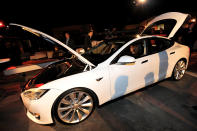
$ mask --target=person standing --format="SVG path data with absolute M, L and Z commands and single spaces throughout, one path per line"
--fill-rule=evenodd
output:
M 90 30 L 86 36 L 85 35 L 84 43 L 84 47 L 86 51 L 90 49 L 92 46 L 92 39 L 91 41 L 93 34 L 93 30 Z
M 70 38 L 70 34 L 67 32 L 66 31 L 65 36 L 66 39 L 64 43 L 68 46 L 72 48 L 75 48 L 73 39 Z
M 193 46 L 196 39 L 196 35 L 197 29 L 196 31 L 197 26 L 196 28 L 196 22 L 190 22 L 189 24 L 187 36 L 186 40 L 187 40 L 189 48 L 190 46 L 190 51 L 193 52 Z
M 65 41 L 63 43 L 69 47 L 73 49 L 75 48 L 75 43 L 73 39 L 71 37 L 69 32 L 65 32 L 64 34 L 65 38 Z M 63 56 L 70 57 L 73 55 L 69 52 L 70 51 L 66 52 L 62 49 L 58 49 L 58 47 L 56 47 L 57 49 L 56 54 L 57 52 L 56 56 L 60 56 L 58 55 L 63 54 Z

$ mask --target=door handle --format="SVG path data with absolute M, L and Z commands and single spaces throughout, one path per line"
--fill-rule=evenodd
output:
M 102 77 L 98 78 L 95 80 L 98 81 L 98 82 L 104 78 Z
M 140 63 L 143 64 L 149 61 L 147 60 L 145 60 Z
M 175 54 L 175 52 L 171 52 L 170 55 Z

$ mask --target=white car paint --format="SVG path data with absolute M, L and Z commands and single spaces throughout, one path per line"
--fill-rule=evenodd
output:
M 135 41 L 146 38 L 150 38 L 153 36 L 144 36 L 132 40 L 128 42 L 124 45 L 121 48 L 105 61 L 93 69 L 89 71 L 84 72 L 69 76 L 47 83 L 38 89 L 51 89 L 39 99 L 35 100 L 30 100 L 21 93 L 21 97 L 25 106 L 27 109 L 27 116 L 33 121 L 40 124 L 48 124 L 53 123 L 52 112 L 52 108 L 59 95 L 70 89 L 78 87 L 82 87 L 87 88 L 93 91 L 98 97 L 99 105 L 103 105 L 102 104 L 118 97 L 139 89 L 156 82 L 159 80 L 170 77 L 172 74 L 173 69 L 177 61 L 184 57 L 188 63 L 189 53 L 189 48 L 180 44 L 176 43 L 171 47 L 163 52 L 150 55 L 137 59 L 133 65 L 127 65 L 111 64 L 112 60 L 114 60 L 119 53 Z M 70 48 L 53 38 L 45 34 L 30 28 L 24 27 L 32 31 L 43 35 L 50 38 L 66 48 L 76 55 L 84 62 L 91 66 L 95 66 L 87 60 Z M 160 74 L 161 70 L 160 67 L 162 63 L 161 61 L 162 59 L 169 64 L 164 68 L 166 74 Z M 40 120 L 36 119 L 30 112 L 37 113 L 41 115 Z M 173 51 L 177 52 L 173 55 L 169 55 Z M 141 62 L 148 60 L 148 62 L 144 64 Z M 157 36 L 159 38 L 168 39 L 163 37 Z M 162 19 L 161 15 L 157 20 Z M 102 79 L 98 82 L 97 79 Z M 11 25 L 16 25 L 15 23 Z M 25 27 L 20 25 L 18 26 Z M 165 56 L 164 58 L 161 56 Z
M 161 20 L 168 19 L 172 19 L 176 20 L 177 23 L 176 24 L 169 35 L 168 38 L 172 38 L 178 30 L 182 25 L 186 19 L 189 15 L 189 14 L 182 13 L 178 12 L 167 12 L 169 13 L 165 13 L 160 15 L 156 17 L 147 24 L 143 32 L 142 31 L 142 35 L 143 33 L 147 28 L 148 27 L 154 23 Z

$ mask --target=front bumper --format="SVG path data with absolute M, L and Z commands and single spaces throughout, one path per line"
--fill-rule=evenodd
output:
M 39 124 L 49 124 L 53 123 L 52 112 L 52 108 L 54 103 L 58 97 L 58 96 L 62 94 L 62 91 L 60 90 L 54 89 L 50 89 L 47 93 L 43 95 L 40 99 L 36 100 L 31 100 L 28 98 L 24 96 L 23 91 L 21 94 L 21 98 L 24 105 L 26 109 L 26 114 L 28 117 L 30 119 L 35 122 Z

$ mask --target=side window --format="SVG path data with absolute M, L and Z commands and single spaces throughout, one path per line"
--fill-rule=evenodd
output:
M 136 59 L 146 55 L 146 45 L 145 40 L 140 40 L 138 41 L 137 41 L 128 46 L 126 50 L 129 50 L 128 53 L 129 51 L 128 55 L 134 57 Z
M 164 19 L 166 20 L 161 20 L 157 22 L 156 22 L 148 27 L 143 33 L 144 34 L 152 35 L 156 35 L 168 37 L 172 30 L 176 24 L 176 20 L 172 19 Z
M 147 44 L 148 49 L 147 47 L 148 56 L 149 55 L 163 51 L 169 48 L 173 45 L 173 42 L 167 39 L 159 38 L 149 38 L 149 40 L 148 38 L 146 42 Z
M 111 63 L 112 64 L 117 63 L 117 62 L 121 56 L 131 56 L 135 58 L 136 59 L 140 58 L 146 55 L 147 55 L 147 44 L 145 39 L 141 40 L 139 40 L 131 44 L 122 51 Z

